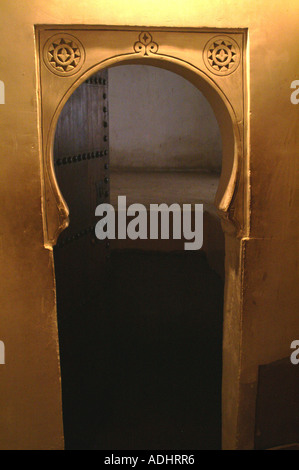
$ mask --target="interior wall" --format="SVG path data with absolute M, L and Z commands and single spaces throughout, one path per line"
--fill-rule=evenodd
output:
M 211 171 L 220 172 L 221 168 L 222 147 L 219 127 L 209 102 L 197 88 L 179 75 L 160 68 L 144 65 L 123 65 L 109 69 L 109 82 L 110 156 L 111 169 L 201 169 Z

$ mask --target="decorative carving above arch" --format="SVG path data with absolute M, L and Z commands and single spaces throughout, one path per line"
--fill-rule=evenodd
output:
M 237 43 L 232 38 L 222 35 L 224 36 L 217 36 L 211 39 L 206 45 L 204 51 L 204 60 L 207 68 L 215 74 L 222 76 L 224 75 L 228 75 L 235 71 L 238 67 L 240 62 L 240 49 Z
M 152 36 L 149 32 L 141 32 L 139 36 L 139 41 L 137 41 L 134 45 L 134 49 L 136 53 L 140 53 L 144 55 L 144 56 L 148 56 L 150 53 L 154 54 L 158 52 L 159 47 L 157 43 L 153 41 Z
M 79 72 L 85 60 L 85 54 L 84 47 L 78 39 L 68 34 L 57 34 L 51 37 L 44 46 L 44 62 L 50 71 L 57 75 L 66 77 L 67 76 L 73 75 Z

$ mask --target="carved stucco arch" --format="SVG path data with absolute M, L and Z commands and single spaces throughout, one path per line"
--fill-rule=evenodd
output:
M 136 43 L 134 52 L 109 56 L 98 62 L 94 61 L 88 68 L 81 70 L 69 77 L 67 76 L 50 74 L 55 83 L 65 85 L 55 91 L 57 105 L 50 116 L 41 103 L 42 122 L 46 116 L 48 123 L 47 129 L 43 128 L 43 143 L 44 193 L 43 206 L 45 246 L 51 249 L 56 243 L 58 236 L 68 225 L 68 218 L 69 212 L 58 185 L 56 178 L 53 161 L 53 147 L 56 128 L 59 116 L 65 104 L 73 92 L 86 80 L 100 69 L 118 66 L 122 64 L 146 64 L 166 69 L 176 73 L 189 81 L 201 91 L 210 103 L 219 125 L 221 133 L 223 154 L 222 161 L 222 170 L 215 201 L 225 231 L 243 233 L 245 214 L 239 214 L 232 208 L 236 192 L 239 185 L 240 175 L 240 170 L 243 154 L 244 123 L 237 114 L 227 94 L 221 87 L 221 79 L 207 68 L 203 70 L 180 57 L 180 51 L 177 52 L 177 56 L 161 54 L 156 50 L 152 53 L 149 48 L 145 53 L 136 51 Z M 44 84 L 41 80 L 41 87 L 43 90 Z M 88 54 L 88 48 L 84 53 Z
M 236 448 L 240 433 L 248 433 L 241 427 L 239 402 L 241 397 L 240 369 L 242 354 L 242 292 L 243 286 L 242 267 L 243 239 L 249 235 L 250 219 L 249 201 L 250 189 L 248 178 L 248 129 L 246 43 L 246 31 L 184 30 L 155 29 L 153 43 L 138 42 L 141 36 L 139 28 L 124 28 L 96 27 L 70 28 L 66 30 L 56 27 L 37 27 L 38 42 L 40 93 L 40 132 L 42 183 L 42 205 L 44 225 L 44 243 L 46 248 L 52 250 L 60 233 L 68 225 L 68 209 L 57 184 L 53 159 L 53 146 L 57 122 L 64 105 L 77 87 L 100 69 L 125 64 L 146 64 L 167 69 L 180 75 L 190 81 L 205 95 L 213 109 L 221 131 L 223 155 L 222 162 L 222 172 L 215 203 L 221 218 L 226 240 L 225 259 L 225 289 L 223 331 L 222 415 L 223 448 Z M 58 32 L 61 37 L 71 34 L 83 48 L 70 67 L 63 70 L 56 70 L 57 62 L 52 65 L 45 58 L 45 45 L 51 44 L 51 39 Z M 210 48 L 211 43 L 216 50 L 220 43 L 226 48 L 229 43 L 235 46 L 235 53 L 239 51 L 236 62 L 222 70 L 215 65 L 213 53 Z M 53 46 L 49 53 L 52 60 Z M 207 48 L 211 56 L 205 55 Z M 213 39 L 221 37 L 220 42 Z M 146 34 L 152 39 L 151 33 Z

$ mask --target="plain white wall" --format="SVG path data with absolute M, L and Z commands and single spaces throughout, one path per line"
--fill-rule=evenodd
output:
M 108 70 L 110 160 L 111 168 L 153 168 L 206 169 L 219 172 L 221 168 L 221 140 L 219 128 L 213 112 L 208 102 L 199 90 L 181 76 L 163 69 L 144 65 L 122 65 Z

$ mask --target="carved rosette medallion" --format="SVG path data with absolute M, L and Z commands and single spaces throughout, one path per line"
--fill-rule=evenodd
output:
M 206 45 L 203 52 L 203 56 L 206 67 L 212 72 L 217 75 L 223 76 L 228 75 L 232 73 L 238 68 L 240 61 L 240 49 L 238 45 L 235 40 L 227 36 L 218 36 L 211 39 Z
M 137 41 L 134 45 L 134 51 L 141 54 L 145 56 L 149 56 L 150 53 L 154 53 L 153 54 L 158 52 L 159 47 L 157 43 L 153 41 L 151 34 L 147 32 L 141 32 L 139 36 L 139 41 Z
M 64 77 L 73 75 L 80 70 L 85 60 L 85 54 L 84 47 L 78 39 L 68 34 L 62 34 L 60 33 L 50 38 L 45 45 L 44 50 L 44 61 L 49 70 L 55 74 Z

